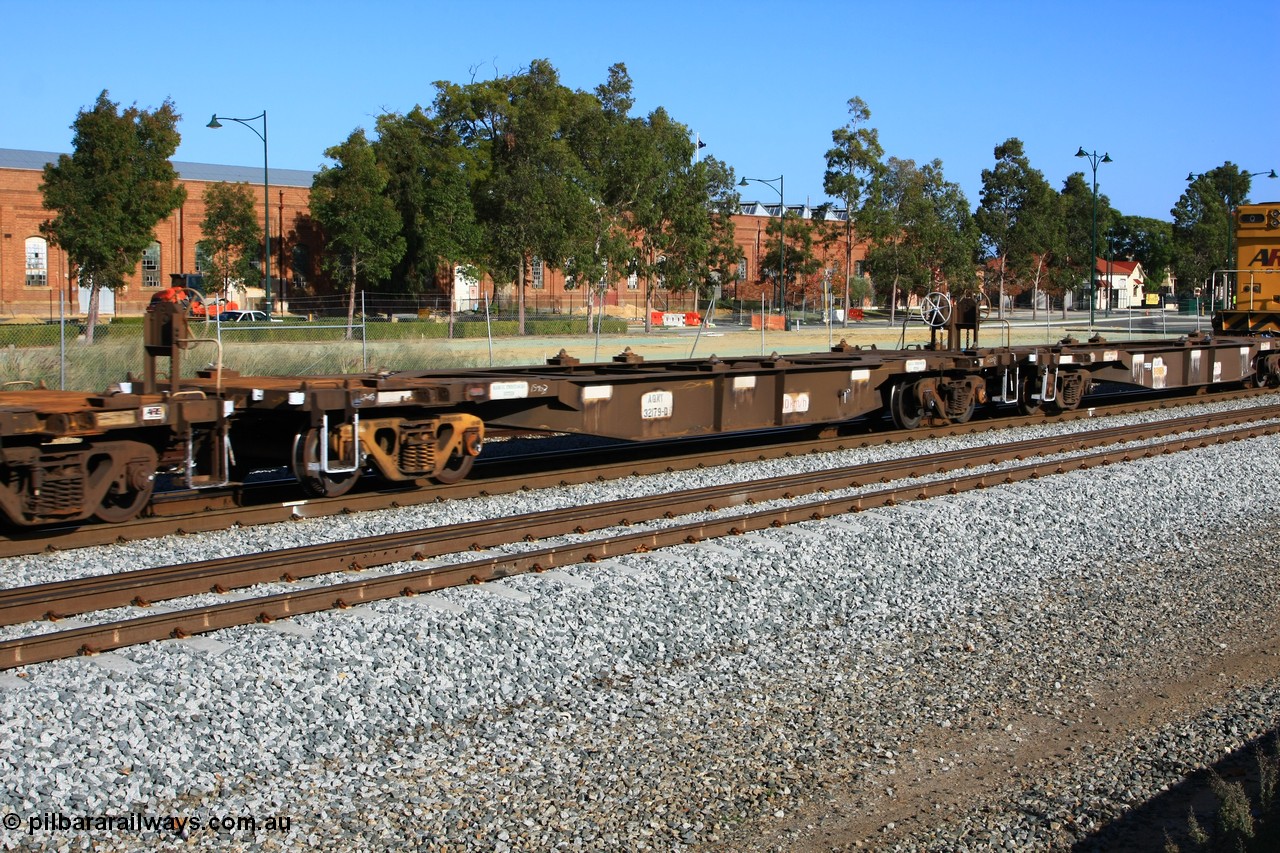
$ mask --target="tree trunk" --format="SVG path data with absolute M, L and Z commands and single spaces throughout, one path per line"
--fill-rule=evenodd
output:
M 844 314 L 841 327 L 847 328 L 851 311 L 851 280 L 853 273 L 852 231 L 849 217 L 851 213 L 848 205 L 846 205 L 846 268 L 844 302 Z
M 346 336 L 346 340 L 351 340 L 353 336 L 353 331 L 356 285 L 356 281 L 357 263 L 353 255 L 350 270 L 349 297 Z
M 516 278 L 518 313 L 518 334 L 523 337 L 526 333 L 525 328 L 525 267 L 527 262 L 531 262 L 530 259 L 522 257 Z
M 90 295 L 85 332 L 85 340 L 87 344 L 92 344 L 99 314 L 99 286 L 95 279 L 91 279 L 90 284 Z
M 652 329 L 652 320 L 654 289 L 651 277 L 646 277 L 646 293 L 644 323 L 646 334 L 651 333 Z

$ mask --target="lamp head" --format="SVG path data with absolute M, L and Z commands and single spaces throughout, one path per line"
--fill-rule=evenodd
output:
M 1265 176 L 1271 179 L 1277 179 L 1277 173 L 1275 169 L 1273 169 Z
M 1189 172 L 1186 179 L 1188 183 L 1193 182 L 1197 179 L 1197 175 L 1193 172 Z
M 1082 146 L 1078 148 L 1078 150 L 1074 156 L 1079 157 L 1083 157 L 1087 156 Z
M 223 127 L 214 113 L 210 122 L 206 126 L 209 128 L 213 128 L 215 129 Z
M 744 176 L 738 184 L 741 187 L 745 187 L 749 185 L 747 177 L 746 179 Z
M 1108 156 L 1110 154 L 1104 153 L 1104 157 L 1101 162 L 1104 163 L 1109 163 L 1114 161 Z

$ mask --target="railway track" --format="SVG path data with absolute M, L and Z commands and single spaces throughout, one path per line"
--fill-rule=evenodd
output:
M 883 431 L 880 424 L 856 423 L 841 433 L 831 430 L 818 437 L 738 435 L 693 441 L 628 444 L 621 453 L 616 445 L 597 450 L 578 448 L 510 457 L 477 466 L 471 478 L 451 485 L 434 484 L 412 489 L 372 489 L 331 498 L 297 499 L 296 483 L 267 484 L 255 490 L 168 494 L 154 504 L 153 515 L 111 525 L 93 524 L 11 530 L 0 536 L 0 558 L 56 549 L 70 549 L 177 534 L 191 534 L 300 519 L 395 508 L 626 477 L 812 454 L 951 435 L 969 435 L 1025 425 L 1038 419 L 1000 414 L 959 425 L 925 425 L 913 430 Z M 1156 410 L 1172 410 L 1179 406 L 1275 396 L 1273 389 L 1249 389 L 1169 398 L 1130 393 L 1100 397 L 1096 405 L 1055 415 L 1052 420 L 1063 422 Z
M 176 566 L 6 590 L 0 593 L 0 624 L 11 624 L 212 591 L 220 592 L 271 581 L 292 580 L 343 570 L 363 570 L 357 580 L 263 595 L 20 638 L 0 643 L 0 669 L 173 637 L 182 637 L 224 628 L 495 579 L 715 537 L 743 534 L 769 527 L 1044 476 L 1279 432 L 1280 423 L 1240 423 L 1280 418 L 1280 404 L 1247 410 L 1174 419 L 1152 424 L 1107 428 L 1064 438 L 1051 437 L 774 478 L 440 528 Z M 605 537 L 384 574 L 372 571 L 375 567 L 534 540 L 784 499 L 904 481 L 857 494 L 829 495 L 796 503 L 673 523 L 655 529 L 611 533 Z M 1204 430 L 1223 431 L 1165 439 L 1139 450 L 1115 445 Z M 1078 454 L 1058 459 L 1048 458 L 989 471 L 971 469 L 1065 452 Z

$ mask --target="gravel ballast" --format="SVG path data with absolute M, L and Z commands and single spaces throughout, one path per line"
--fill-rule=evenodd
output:
M 663 850 L 682 849 L 1026 849 L 1086 843 L 1110 819 L 1277 725 L 1280 671 L 1233 670 L 1235 658 L 1274 635 L 1276 526 L 1264 508 L 1280 468 L 1273 439 L 1264 438 L 921 502 L 441 593 L 128 649 L 100 657 L 38 665 L 1 677 L 4 848 L 136 849 L 141 843 L 215 849 Z M 687 488 L 700 474 L 587 487 L 4 561 L 6 585 L 293 544 L 318 532 L 326 538 L 595 500 L 637 489 Z M 61 830 L 61 819 L 139 816 L 139 825 Z M 1180 695 L 1139 718 L 1131 709 L 1166 684 L 1183 684 Z M 189 819 L 178 832 L 140 827 L 142 817 Z M 901 448 L 849 451 L 866 460 Z

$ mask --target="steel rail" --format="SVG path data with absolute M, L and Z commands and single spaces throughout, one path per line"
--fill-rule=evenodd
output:
M 1265 435 L 1280 434 L 1280 423 L 1247 426 L 1220 433 L 1171 439 L 1140 450 L 1116 448 L 1058 460 L 1047 460 L 989 472 L 964 474 L 936 482 L 893 486 L 850 497 L 830 497 L 791 506 L 769 508 L 722 518 L 704 519 L 673 526 L 514 554 L 495 555 L 463 563 L 414 570 L 336 584 L 139 617 L 103 625 L 89 626 L 0 642 L 0 669 L 101 651 L 169 637 L 183 637 L 228 627 L 407 595 L 414 595 L 450 586 L 494 580 L 529 571 L 539 571 L 720 536 L 725 536 L 870 508 L 1014 482 Z
M 517 515 L 277 551 L 109 574 L 0 590 L 0 627 L 45 618 L 63 618 L 84 612 L 233 589 L 282 580 L 281 566 L 285 566 L 289 580 L 503 545 L 515 538 L 534 540 L 621 524 L 641 523 L 685 513 L 719 509 L 820 491 L 865 486 L 874 482 L 928 475 L 954 469 L 1093 447 L 1240 423 L 1245 415 L 1238 411 L 1201 415 L 1149 424 L 1105 428 L 1067 437 L 1054 436 L 791 474 L 761 480 L 738 482 Z M 1280 418 L 1279 404 L 1247 411 L 1252 419 Z

